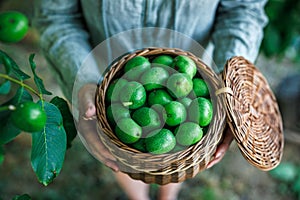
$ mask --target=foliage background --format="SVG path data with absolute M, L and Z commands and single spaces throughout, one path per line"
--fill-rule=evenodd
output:
M 265 8 L 267 14 L 269 18 L 269 23 L 265 29 L 264 38 L 261 47 L 261 51 L 268 57 L 273 57 L 275 56 L 282 59 L 286 57 L 290 59 L 295 62 L 300 62 L 300 11 L 300 0 L 269 0 Z

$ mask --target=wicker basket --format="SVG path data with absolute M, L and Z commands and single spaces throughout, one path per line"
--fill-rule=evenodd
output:
M 206 169 L 207 164 L 212 159 L 218 145 L 221 142 L 227 121 L 235 136 L 243 155 L 252 164 L 264 170 L 270 169 L 276 166 L 279 162 L 281 158 L 283 145 L 282 130 L 282 125 L 276 101 L 265 80 L 252 64 L 240 57 L 235 57 L 228 61 L 225 71 L 233 66 L 233 73 L 224 72 L 224 84 L 220 79 L 210 68 L 197 57 L 191 53 L 179 49 L 169 48 L 158 48 L 152 47 L 139 50 L 121 57 L 117 62 L 113 63 L 110 69 L 104 77 L 96 92 L 96 108 L 98 123 L 98 129 L 99 135 L 102 141 L 112 154 L 117 159 L 120 170 L 137 180 L 141 180 L 147 183 L 156 183 L 161 185 L 173 182 L 180 182 L 193 177 L 199 172 Z M 148 153 L 143 153 L 136 150 L 121 142 L 115 135 L 106 118 L 106 110 L 105 97 L 106 91 L 111 81 L 121 73 L 121 70 L 127 61 L 136 56 L 152 57 L 163 54 L 172 56 L 183 55 L 190 57 L 195 62 L 202 77 L 209 86 L 213 107 L 214 115 L 209 128 L 205 136 L 196 144 L 178 152 L 159 155 L 155 155 Z M 244 84 L 239 84 L 240 78 L 245 81 L 246 89 L 244 88 Z M 253 97 L 249 96 L 248 92 L 253 92 L 257 95 Z M 249 107 L 243 107 L 243 105 L 249 105 Z M 232 81 L 227 82 L 228 78 Z M 238 67 L 242 64 L 242 68 Z M 268 127 L 264 127 L 267 123 Z

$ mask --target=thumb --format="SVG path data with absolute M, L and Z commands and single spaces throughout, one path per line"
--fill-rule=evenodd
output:
M 95 101 L 96 84 L 85 84 L 80 90 L 78 94 L 79 110 L 81 116 L 88 118 L 95 116 L 96 112 L 95 104 L 94 100 Z

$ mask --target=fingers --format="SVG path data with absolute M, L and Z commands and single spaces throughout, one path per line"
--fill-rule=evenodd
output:
M 220 143 L 222 144 L 218 146 L 216 153 L 216 158 L 223 157 L 225 153 L 228 149 L 233 139 L 233 136 L 230 130 L 228 128 L 225 135 L 225 136 L 222 143 Z
M 96 88 L 97 86 L 94 84 L 85 84 L 80 90 L 78 94 L 79 107 L 79 111 L 81 115 L 87 118 L 91 118 L 91 117 L 95 116 L 96 112 L 95 103 L 94 104 Z
M 100 161 L 105 165 L 110 168 L 115 172 L 118 172 L 119 170 L 119 168 L 116 162 L 116 158 L 112 156 L 112 155 L 104 145 L 102 147 L 104 148 L 98 148 L 102 145 L 100 145 L 101 142 L 96 145 L 98 146 L 90 147 L 90 152 L 96 159 Z
M 221 144 L 218 146 L 215 154 L 213 160 L 211 160 L 207 166 L 207 169 L 211 168 L 213 166 L 219 162 L 221 161 L 229 147 L 234 137 L 229 128 L 227 128 L 224 138 Z
M 94 104 L 95 96 L 96 88 L 97 88 L 96 84 L 85 84 L 80 90 L 78 94 L 79 109 L 79 113 L 81 117 L 79 119 L 78 125 L 79 135 L 83 143 L 87 149 L 96 159 L 100 161 L 115 172 L 119 171 L 119 168 L 116 162 L 115 158 L 104 145 L 100 139 L 97 131 L 95 117 L 96 113 L 95 102 Z
M 104 164 L 115 172 L 119 172 L 120 171 L 118 166 L 115 161 L 112 161 L 107 159 L 107 160 L 104 161 Z
M 116 159 L 109 151 L 104 145 L 100 139 L 96 127 L 96 121 L 94 120 L 85 120 L 81 118 L 82 119 L 79 119 L 78 127 L 80 138 L 87 149 L 96 159 L 100 161 L 115 172 L 119 171 L 119 168 L 116 162 Z

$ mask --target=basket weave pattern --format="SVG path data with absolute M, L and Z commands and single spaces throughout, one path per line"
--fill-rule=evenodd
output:
M 228 60 L 224 72 L 223 77 L 226 88 L 231 88 L 232 93 L 225 93 L 227 97 L 226 106 L 229 111 L 228 117 L 229 124 L 239 146 L 243 156 L 253 165 L 262 170 L 270 170 L 277 166 L 281 160 L 283 148 L 283 128 L 278 106 L 274 95 L 271 90 L 267 81 L 254 65 L 241 57 L 233 57 L 232 59 Z M 228 66 L 231 70 L 227 70 Z
M 163 185 L 172 182 L 180 182 L 193 177 L 199 172 L 205 169 L 207 164 L 212 158 L 217 146 L 222 139 L 224 128 L 226 124 L 226 112 L 222 103 L 223 95 L 215 95 L 215 91 L 222 87 L 217 75 L 197 57 L 191 53 L 183 51 L 179 49 L 169 48 L 158 48 L 152 47 L 139 50 L 121 57 L 117 62 L 113 63 L 110 69 L 104 77 L 102 82 L 98 86 L 96 94 L 96 110 L 99 136 L 104 144 L 118 161 L 120 169 L 135 179 L 141 180 L 147 183 L 155 183 Z M 205 136 L 196 144 L 178 152 L 159 155 L 153 155 L 149 153 L 142 153 L 137 150 L 130 147 L 119 140 L 113 132 L 114 127 L 111 128 L 106 118 L 106 110 L 105 97 L 106 91 L 111 81 L 115 78 L 121 75 L 121 70 L 128 60 L 136 56 L 144 56 L 149 58 L 163 54 L 172 56 L 183 55 L 190 57 L 195 62 L 202 77 L 207 83 L 209 87 L 214 110 L 214 115 L 209 128 Z

